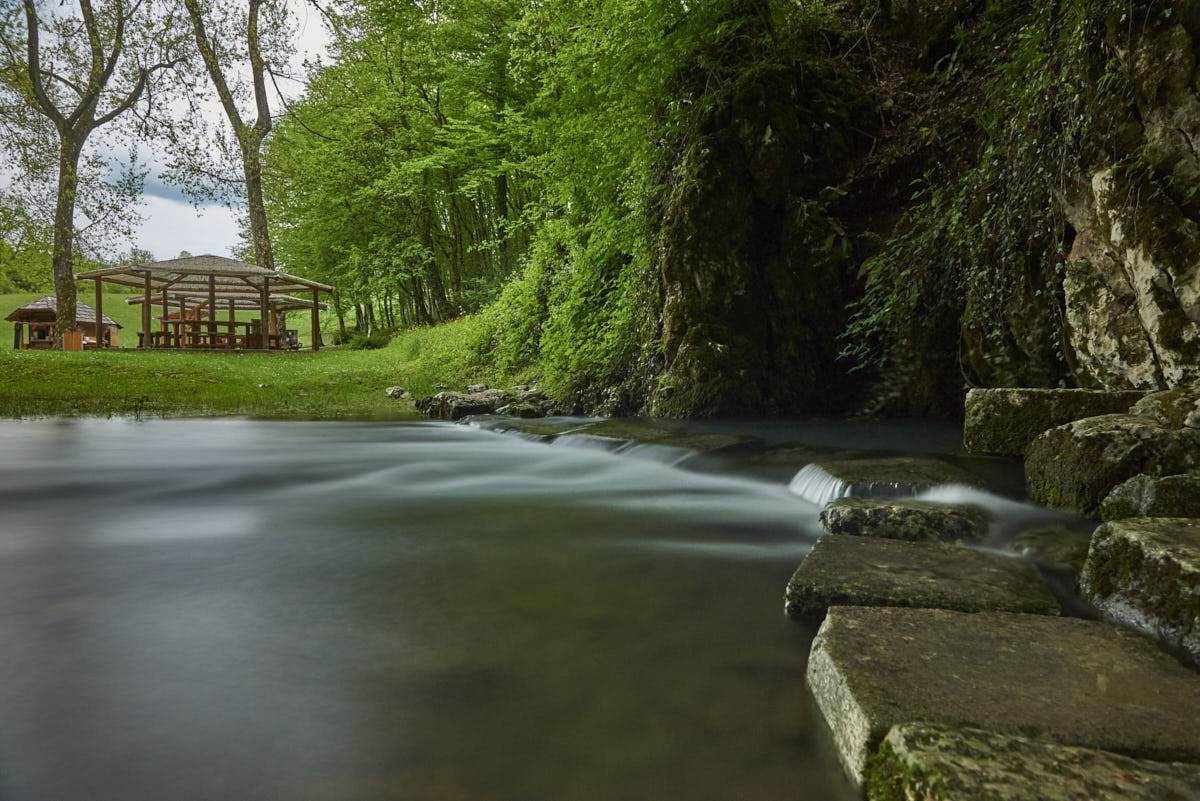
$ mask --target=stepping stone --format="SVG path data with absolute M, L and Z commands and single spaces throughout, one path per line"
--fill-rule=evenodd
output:
M 1080 579 L 1080 590 L 1087 599 L 1113 620 L 1161 638 L 1172 647 L 1182 650 L 1194 662 L 1200 666 L 1200 518 L 1134 518 L 1104 524 L 1097 529 Z
M 1084 514 L 1093 514 L 1102 501 L 1117 485 L 1138 474 L 1165 475 L 1184 473 L 1200 465 L 1200 428 L 1171 429 L 1153 418 L 1121 414 L 1112 414 L 1079 420 L 1046 431 L 1027 447 L 1025 466 L 1027 488 L 1031 499 L 1049 506 L 1068 509 Z
M 1092 531 L 1078 531 L 1062 526 L 1053 526 L 1025 531 L 1019 534 L 1010 541 L 1009 548 L 1016 553 L 1031 560 L 1048 569 L 1060 572 L 1066 572 L 1078 576 L 1086 560 L 1092 535 Z
M 854 535 L 913 541 L 980 541 L 988 534 L 989 515 L 981 508 L 969 505 L 950 505 L 907 499 L 840 498 L 827 504 L 820 514 L 820 521 L 825 531 L 831 534 Z
M 1139 760 L 1100 750 L 1070 746 L 973 729 L 921 724 L 907 724 L 893 727 L 866 769 L 870 799 L 921 799 L 925 801 L 1167 801 L 1183 801 L 1200 798 L 1200 765 Z
M 830 606 L 896 606 L 953 609 L 967 612 L 1002 611 L 1057 615 L 1061 608 L 1032 565 L 1019 559 L 943 543 L 918 543 L 843 535 L 821 537 L 788 582 L 784 609 L 789 616 L 819 619 Z
M 1049 429 L 1084 418 L 1126 412 L 1147 394 L 1143 392 L 1072 389 L 1001 388 L 997 389 L 971 389 L 965 399 L 964 445 L 969 452 L 982 454 L 1021 455 L 1028 444 Z
M 916 495 L 935 486 L 951 484 L 977 485 L 979 480 L 966 471 L 939 459 L 910 457 L 891 458 L 824 460 L 814 462 L 801 469 L 792 480 L 789 487 L 792 492 L 822 507 L 838 497 L 899 497 Z
M 1200 470 L 1192 473 L 1159 477 L 1140 474 L 1115 487 L 1105 498 L 1100 506 L 1099 513 L 1104 522 L 1136 517 L 1200 517 Z
M 984 612 L 972 614 L 943 610 L 891 608 L 839 607 L 831 608 L 812 645 L 806 680 L 833 735 L 839 756 L 851 779 L 861 785 L 867 759 L 894 725 L 916 722 L 971 727 L 1162 761 L 1200 762 L 1200 677 L 1141 635 L 1100 622 L 1061 617 Z

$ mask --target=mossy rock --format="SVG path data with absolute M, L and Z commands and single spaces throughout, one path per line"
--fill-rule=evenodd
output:
M 1104 498 L 1119 484 L 1140 473 L 1159 475 L 1185 472 L 1200 464 L 1200 429 L 1171 430 L 1153 419 L 1131 415 L 1114 414 L 1083 419 L 1046 431 L 1026 448 L 1026 480 L 1028 493 L 1033 500 L 1052 507 L 1068 509 L 1084 514 L 1093 514 Z
M 915 541 L 959 542 L 963 541 L 976 542 L 983 539 L 988 532 L 989 516 L 985 510 L 972 505 L 951 505 L 908 499 L 842 498 L 829 502 L 820 513 L 820 521 L 825 531 L 831 534 L 849 535 Z
M 894 726 L 867 765 L 866 777 L 868 801 L 1070 801 L 1178 801 L 1200 797 L 1200 765 L 1139 760 L 1101 750 L 1071 746 L 974 728 L 912 723 Z
M 1149 394 L 1140 400 L 1130 409 L 1130 413 L 1151 418 L 1170 428 L 1178 429 L 1187 427 L 1200 428 L 1200 389 L 1192 388 L 1176 388 Z
M 1184 652 L 1194 662 L 1200 665 L 1200 520 L 1189 518 L 1137 518 L 1104 524 L 1095 533 L 1080 581 L 1081 592 L 1111 619 L 1161 638 L 1170 645 Z
M 1136 517 L 1185 517 L 1200 518 L 1200 471 L 1194 471 L 1190 473 L 1158 477 L 1140 474 L 1115 487 L 1104 499 L 1099 509 L 1100 518 L 1107 522 Z
M 1009 544 L 1010 549 L 1048 569 L 1078 575 L 1087 558 L 1092 532 L 1075 530 L 1061 525 L 1034 529 L 1022 532 L 1012 539 Z
M 965 399 L 964 446 L 972 453 L 1003 455 L 1020 455 L 1031 441 L 1049 429 L 1084 418 L 1127 411 L 1146 396 L 1143 392 L 1072 389 L 1050 389 L 1023 388 L 1019 389 L 971 389 Z

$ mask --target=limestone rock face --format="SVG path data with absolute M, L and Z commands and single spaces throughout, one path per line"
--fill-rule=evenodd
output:
M 445 391 L 417 401 L 417 408 L 431 417 L 448 420 L 458 420 L 471 415 L 486 414 L 493 413 L 501 406 L 513 403 L 516 399 L 513 393 L 504 390 L 491 389 L 473 393 L 464 393 Z
M 832 501 L 820 512 L 820 521 L 825 531 L 831 534 L 863 536 L 912 541 L 980 541 L 987 535 L 989 516 L 982 508 L 968 505 L 947 505 L 909 499 L 877 499 L 848 497 Z
M 854 783 L 861 784 L 867 759 L 895 725 L 914 722 L 976 728 L 1162 761 L 1200 763 L 1200 683 L 1197 674 L 1141 635 L 1100 622 L 1054 616 L 899 608 L 831 607 L 815 639 L 807 668 L 807 683 L 831 731 L 840 759 Z
M 910 798 L 925 801 L 1095 801 L 1181 801 L 1200 797 L 1200 765 L 1139 760 L 1100 750 L 1068 746 L 977 729 L 913 723 L 893 727 L 868 767 L 869 797 L 874 801 L 905 801 Z
M 1104 498 L 1099 510 L 1100 517 L 1107 522 L 1136 517 L 1191 517 L 1200 518 L 1200 473 L 1156 477 L 1140 474 L 1117 486 Z
M 1083 419 L 1049 430 L 1037 438 L 1026 450 L 1026 478 L 1028 492 L 1033 499 L 1046 505 L 1091 514 L 1097 509 L 1102 499 L 1118 484 L 1139 473 L 1158 475 L 1182 473 L 1200 465 L 1200 430 L 1188 428 L 1173 430 L 1150 418 L 1124 414 L 1112 414 Z
M 1171 201 L 1155 206 L 1148 215 L 1128 198 L 1148 194 L 1117 185 L 1112 168 L 1099 164 L 1081 198 L 1066 205 L 1077 234 L 1068 261 L 1064 286 L 1067 330 L 1079 382 L 1106 388 L 1168 388 L 1200 381 L 1200 225 Z M 1200 91 L 1196 60 L 1200 37 L 1179 24 L 1150 31 L 1122 56 L 1134 73 L 1141 142 L 1150 165 L 1178 187 L 1190 187 L 1200 181 Z
M 1187 518 L 1138 518 L 1103 525 L 1096 531 L 1080 580 L 1080 589 L 1086 597 L 1112 619 L 1159 637 L 1183 652 L 1200 665 L 1200 520 Z
M 785 609 L 790 616 L 819 619 L 830 606 L 904 606 L 951 609 L 968 612 L 995 611 L 1058 614 L 1060 610 L 1057 600 L 1041 580 L 1033 566 L 1022 560 L 944 543 L 918 543 L 831 534 L 819 540 L 795 572 L 787 587 Z
M 1038 436 L 1049 429 L 1087 417 L 1124 412 L 1144 397 L 1144 393 L 1133 391 L 1104 391 L 1077 389 L 999 388 L 995 389 L 971 389 L 965 399 L 964 444 L 967 450 L 974 453 L 1006 455 L 1018 455 Z M 1128 338 L 1120 337 L 1113 340 L 1125 342 Z

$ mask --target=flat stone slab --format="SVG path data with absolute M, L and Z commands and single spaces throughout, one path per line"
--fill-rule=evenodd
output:
M 821 537 L 790 579 L 785 593 L 785 611 L 789 616 L 818 619 L 832 606 L 895 606 L 952 609 L 966 612 L 1003 611 L 1058 615 L 1061 606 L 1030 563 L 1017 559 L 945 543 L 921 543 L 841 535 Z
M 915 722 L 972 727 L 1161 761 L 1200 762 L 1200 677 L 1145 637 L 1101 622 L 1050 616 L 901 608 L 837 607 L 830 609 L 811 650 L 806 680 L 831 731 L 842 763 L 853 781 L 861 785 L 866 761 L 894 725 Z
M 843 497 L 899 497 L 916 495 L 935 486 L 954 484 L 978 485 L 979 480 L 966 470 L 938 459 L 914 457 L 826 460 L 816 461 L 802 468 L 790 482 L 789 487 L 793 493 L 823 507 L 832 500 Z
M 1100 517 L 1106 522 L 1134 517 L 1200 517 L 1200 471 L 1194 471 L 1190 473 L 1158 477 L 1142 474 L 1137 475 L 1114 488 L 1102 501 L 1099 510 Z
M 1010 541 L 1008 548 L 1048 569 L 1079 575 L 1086 560 L 1092 535 L 1092 531 L 1079 531 L 1060 526 L 1051 526 L 1021 532 Z
M 870 762 L 867 782 L 871 801 L 965 801 L 1181 801 L 1200 798 L 1200 765 L 1134 759 L 1100 750 L 1076 747 L 974 729 L 921 724 L 906 724 L 894 727 Z
M 1104 524 L 1095 533 L 1080 579 L 1080 589 L 1084 596 L 1111 619 L 1158 637 L 1171 646 L 1183 651 L 1193 662 L 1200 665 L 1200 518 L 1133 518 Z
M 825 531 L 831 534 L 854 535 L 913 541 L 938 541 L 945 542 L 982 540 L 988 534 L 989 514 L 979 507 L 967 505 L 949 505 L 911 499 L 878 499 L 849 497 L 837 499 L 827 504 L 820 514 L 820 521 Z
M 1003 388 L 999 389 L 971 389 L 965 399 L 964 445 L 969 452 L 982 454 L 1021 455 L 1028 444 L 1049 429 L 1087 417 L 1125 412 L 1146 396 L 1145 392 L 1071 389 Z

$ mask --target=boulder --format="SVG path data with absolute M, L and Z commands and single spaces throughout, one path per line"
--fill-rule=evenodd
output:
M 393 386 L 385 389 L 385 395 L 390 398 L 397 399 L 406 397 L 408 393 L 404 389 L 403 387 L 397 386 Z
M 1074 530 L 1061 525 L 1023 531 L 1009 542 L 1009 548 L 1018 554 L 1032 560 L 1041 566 L 1050 570 L 1078 575 L 1087 557 L 1092 532 Z
M 943 543 L 910 542 L 841 535 L 821 537 L 790 579 L 785 594 L 785 612 L 790 616 L 818 620 L 830 606 L 896 606 L 951 609 L 967 612 L 996 611 L 1059 614 L 1059 604 L 1031 564 L 1018 559 Z
M 1191 473 L 1158 477 L 1140 474 L 1115 487 L 1103 500 L 1099 509 L 1101 519 L 1107 522 L 1134 517 L 1200 517 L 1200 470 Z
M 1127 411 L 1145 396 L 1145 392 L 1074 389 L 971 389 L 965 400 L 964 447 L 972 453 L 1004 455 L 1021 455 L 1029 443 L 1049 429 L 1084 418 Z
M 867 766 L 868 795 L 871 801 L 964 801 L 1167 801 L 1200 798 L 1200 765 L 1139 760 L 1101 750 L 1071 746 L 966 727 L 913 723 L 893 727 Z
M 1162 761 L 1200 762 L 1200 681 L 1195 673 L 1141 635 L 1102 622 L 1055 616 L 901 608 L 831 607 L 814 641 L 807 669 L 807 682 L 830 729 L 841 760 L 853 782 L 861 784 L 868 755 L 875 751 L 894 725 L 915 722 L 970 727 Z
M 416 405 L 419 410 L 434 418 L 450 420 L 458 420 L 471 415 L 488 414 L 495 412 L 499 407 L 514 402 L 513 394 L 503 390 L 486 390 L 480 392 L 468 394 L 453 392 L 440 392 L 430 397 L 419 400 Z
M 528 419 L 539 418 L 546 416 L 546 409 L 542 406 L 531 402 L 519 401 L 499 407 L 495 410 L 496 414 Z
M 1026 450 L 1026 479 L 1029 495 L 1037 502 L 1086 514 L 1095 512 L 1103 498 L 1118 484 L 1139 473 L 1161 475 L 1185 472 L 1200 464 L 1200 429 L 1173 430 L 1150 418 L 1126 414 L 1114 414 L 1082 419 L 1047 431 L 1034 440 Z
M 1183 652 L 1196 664 L 1200 664 L 1200 520 L 1188 518 L 1136 518 L 1103 524 L 1095 533 L 1080 580 L 1080 590 L 1085 597 L 1111 619 L 1158 637 Z
M 838 534 L 915 541 L 980 541 L 987 535 L 990 515 L 984 510 L 972 505 L 949 505 L 911 499 L 879 499 L 846 497 L 831 501 L 820 513 L 820 521 L 825 531 L 831 534 Z
M 824 460 L 808 464 L 795 475 L 788 486 L 792 492 L 822 507 L 834 499 L 851 496 L 860 497 L 893 497 L 914 496 L 935 486 L 951 484 L 979 484 L 978 479 L 963 469 L 938 459 L 914 457 Z
M 1169 428 L 1175 429 L 1188 428 L 1200 428 L 1200 388 L 1177 388 L 1169 390 L 1147 394 L 1130 408 L 1130 413 L 1150 418 Z
M 466 394 L 475 394 L 484 392 L 489 389 L 488 385 L 484 383 L 478 383 L 474 384 L 471 384 L 466 387 Z

